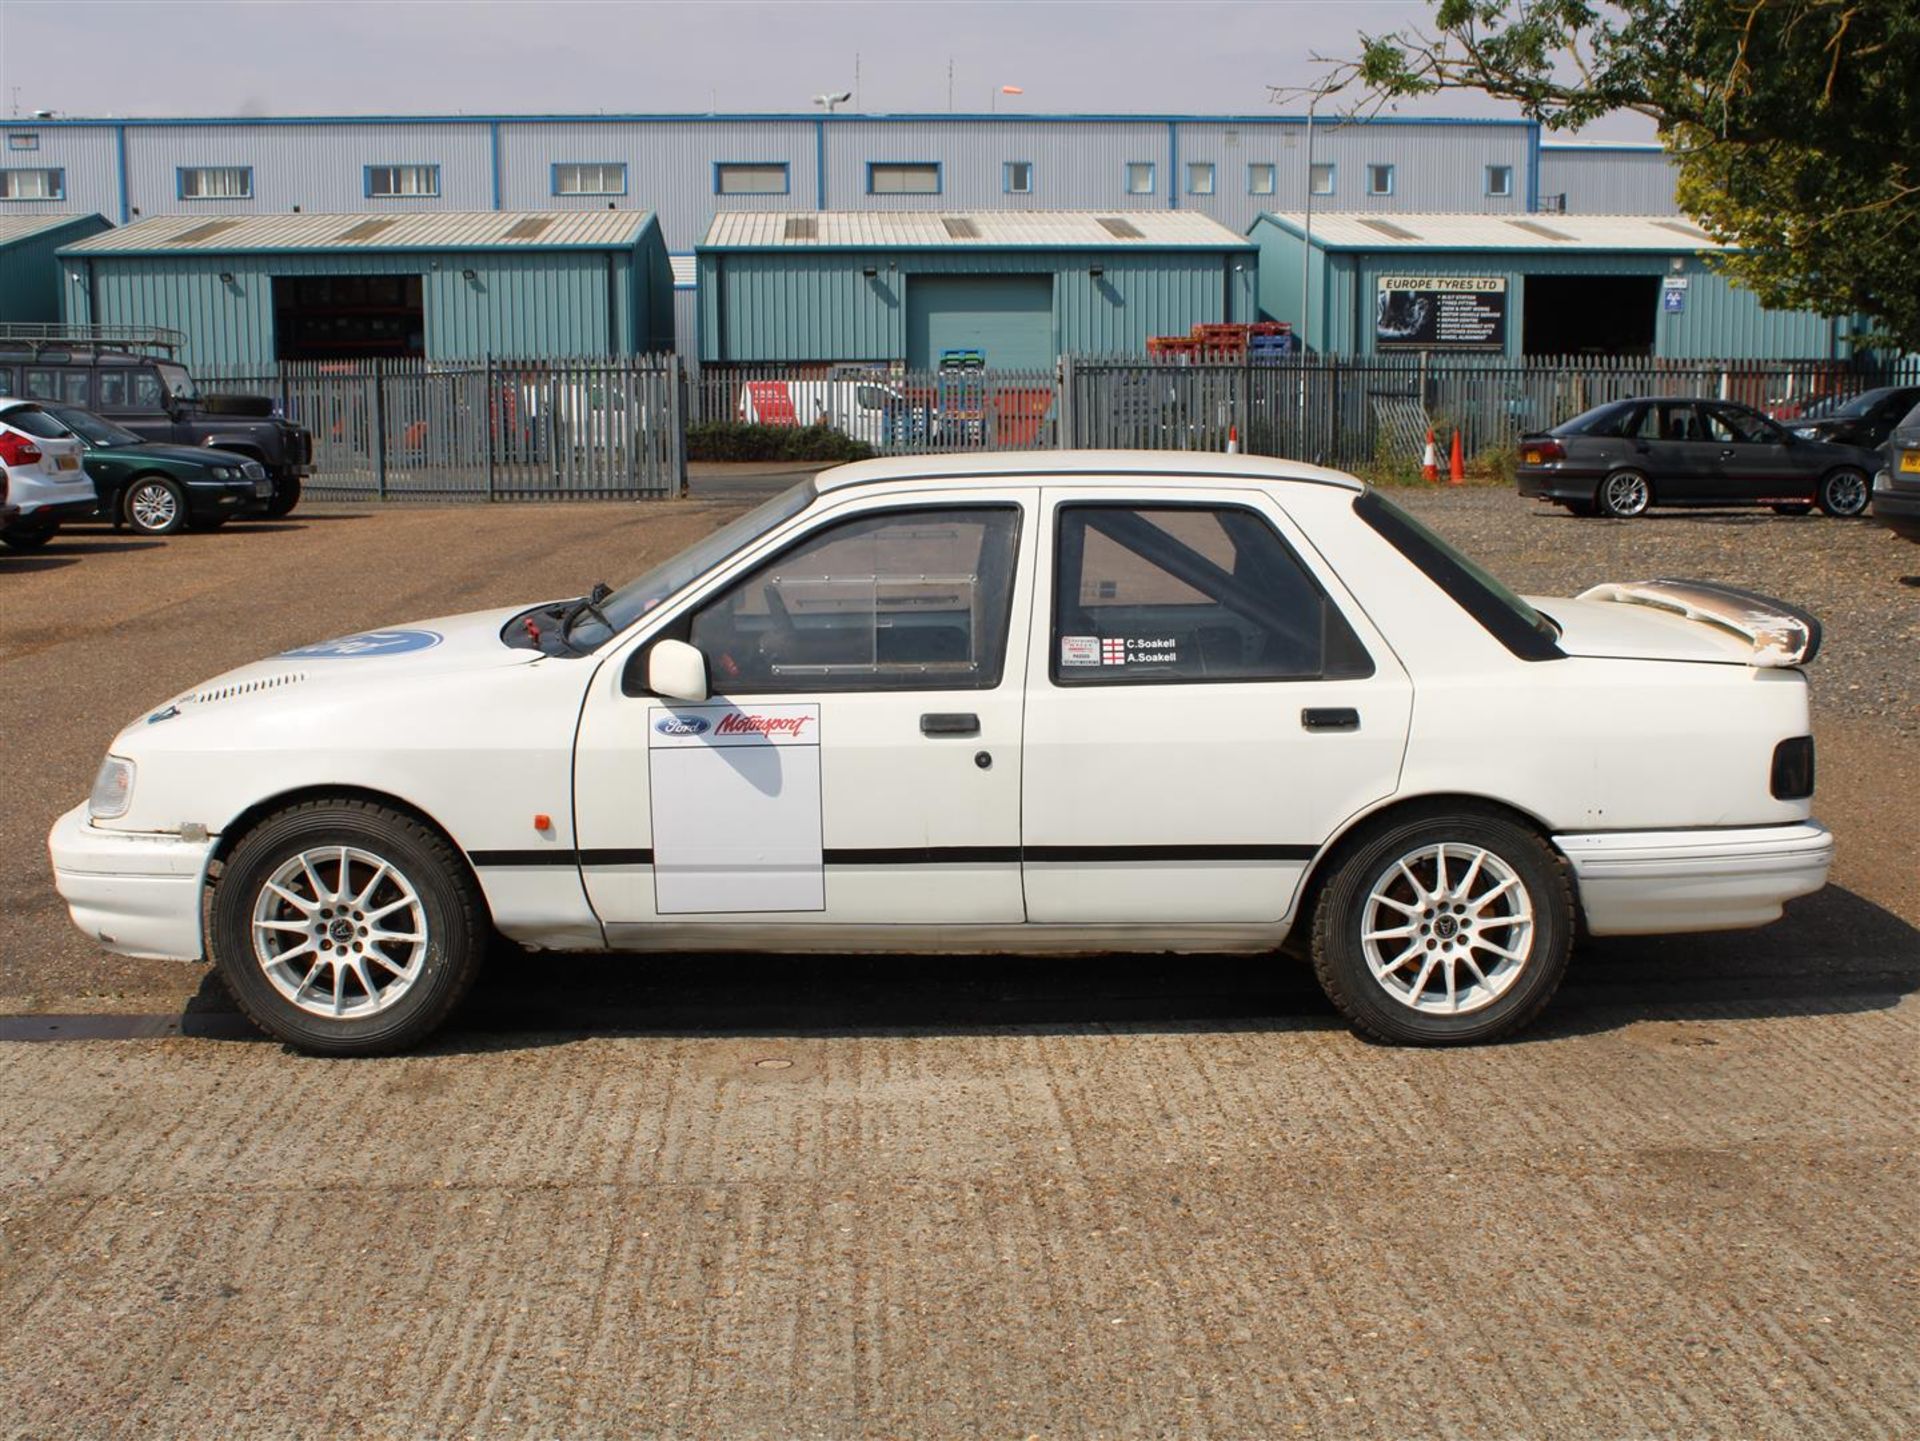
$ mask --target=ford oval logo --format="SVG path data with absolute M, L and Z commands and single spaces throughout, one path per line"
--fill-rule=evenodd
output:
M 439 633 L 421 629 L 397 629 L 367 632 L 343 637 L 287 651 L 284 655 L 305 658 L 359 658 L 394 655 L 421 651 L 438 646 L 443 638 Z
M 654 724 L 656 731 L 665 736 L 697 736 L 706 733 L 710 728 L 710 722 L 705 718 L 695 717 L 665 716 Z

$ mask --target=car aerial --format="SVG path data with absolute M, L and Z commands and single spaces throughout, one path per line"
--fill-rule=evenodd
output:
M 86 447 L 82 461 L 98 495 L 98 515 L 145 535 L 169 535 L 188 525 L 201 530 L 215 529 L 246 509 L 272 498 L 273 484 L 258 461 L 220 450 L 154 442 L 78 407 L 50 405 L 44 407 Z
M 1654 506 L 1764 504 L 1783 514 L 1805 514 L 1817 505 L 1830 516 L 1855 517 L 1866 509 L 1876 458 L 1871 449 L 1798 438 L 1755 410 L 1728 401 L 1640 397 L 1597 406 L 1547 431 L 1521 437 L 1516 475 L 1519 494 L 1557 504 L 1577 515 L 1638 516 Z
M 1895 426 L 1920 402 L 1920 386 L 1889 386 L 1866 390 L 1820 416 L 1802 418 L 1789 424 L 1790 432 L 1799 439 L 1824 441 L 1870 449 L 1877 448 L 1885 442 Z
M 393 1050 L 426 1036 L 461 997 L 493 928 L 532 949 L 927 953 L 1296 952 L 1309 956 L 1332 1003 L 1362 1032 L 1411 1044 L 1485 1041 L 1529 1021 L 1560 983 L 1577 925 L 1601 936 L 1758 926 L 1825 882 L 1832 840 L 1810 814 L 1814 760 L 1805 674 L 1819 626 L 1787 604 L 1694 582 L 1610 583 L 1570 599 L 1522 600 L 1352 476 L 1247 456 L 1065 451 L 858 462 L 803 482 L 615 591 L 396 626 L 295 648 L 161 701 L 112 741 L 89 799 L 59 819 L 49 837 L 56 884 L 83 932 L 128 955 L 212 960 L 248 1015 L 293 1046 L 333 1055 Z
M 154 442 L 221 449 L 258 462 L 273 483 L 273 492 L 253 510 L 273 518 L 289 514 L 298 503 L 304 478 L 312 469 L 313 441 L 307 429 L 274 415 L 272 401 L 254 396 L 204 395 L 187 368 L 172 358 L 172 349 L 185 341 L 176 331 L 155 330 L 117 340 L 108 338 L 112 328 L 78 326 L 69 328 L 17 324 L 0 326 L 0 391 L 44 402 L 82 407 Z
M 1890 434 L 1882 452 L 1882 465 L 1875 475 L 1872 502 L 1872 517 L 1885 523 L 1897 534 L 1910 541 L 1920 542 L 1920 404 L 1916 404 Z
M 0 520 L 0 544 L 15 550 L 37 550 L 54 537 L 63 521 L 91 514 L 96 506 L 95 489 L 82 465 L 82 445 L 65 427 L 39 404 L 0 395 L 0 473 L 4 473 L 6 494 L 14 513 Z

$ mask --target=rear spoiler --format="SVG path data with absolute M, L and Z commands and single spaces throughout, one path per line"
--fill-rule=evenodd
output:
M 1576 599 L 1642 605 L 1666 610 L 1741 636 L 1753 646 L 1748 665 L 1760 667 L 1789 667 L 1807 664 L 1816 657 L 1822 640 L 1822 626 L 1810 613 L 1774 598 L 1716 583 L 1682 579 L 1657 579 L 1639 582 L 1601 584 L 1581 593 Z

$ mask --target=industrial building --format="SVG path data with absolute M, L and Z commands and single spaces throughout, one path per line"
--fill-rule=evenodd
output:
M 160 216 L 101 233 L 61 248 L 63 318 L 71 322 L 172 328 L 189 337 L 184 359 L 205 371 L 241 371 L 282 361 L 417 357 L 439 361 L 648 353 L 671 348 L 671 272 L 658 224 L 647 210 L 593 212 Z
M 1400 213 L 1389 216 L 1334 214 L 1305 215 L 1269 213 L 1254 223 L 1249 235 L 1259 249 L 1259 306 L 1264 315 L 1292 320 L 1307 349 L 1331 354 L 1364 355 L 1400 350 L 1479 352 L 1507 356 L 1618 355 L 1669 358 L 1824 358 L 1846 354 L 1845 323 L 1805 312 L 1769 310 L 1708 266 L 1706 258 L 1722 247 L 1684 218 L 1559 213 L 1518 216 Z
M 703 363 L 774 362 L 889 362 L 929 370 L 954 351 L 970 353 L 994 369 L 1050 370 L 1059 354 L 1140 354 L 1154 334 L 1186 334 L 1193 324 L 1253 319 L 1255 245 L 1218 222 L 1194 212 L 1157 210 L 1121 212 L 743 212 L 718 215 L 698 248 L 700 353 Z
M 53 323 L 61 318 L 60 300 L 62 273 L 57 254 L 59 248 L 110 228 L 100 215 L 44 214 L 0 214 L 0 322 Z

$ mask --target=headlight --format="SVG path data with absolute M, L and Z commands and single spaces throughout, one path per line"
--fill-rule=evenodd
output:
M 224 466 L 216 466 L 211 469 L 211 474 L 215 479 L 225 480 L 234 478 L 237 473 L 232 467 Z
M 135 767 L 133 761 L 109 755 L 104 760 L 96 777 L 89 800 L 89 816 L 96 820 L 119 818 L 126 814 L 130 806 L 135 777 Z

